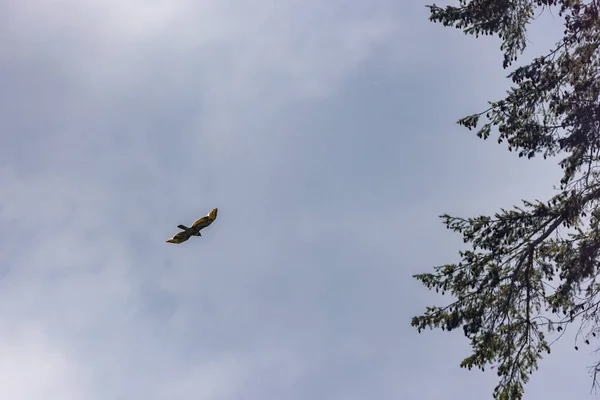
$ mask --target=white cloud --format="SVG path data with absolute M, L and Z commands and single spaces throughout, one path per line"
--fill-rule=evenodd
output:
M 192 364 L 171 380 L 158 389 L 155 399 L 179 399 L 188 398 L 192 393 L 194 397 L 212 399 L 225 399 L 256 398 L 257 389 L 269 387 L 273 390 L 277 388 L 290 388 L 298 382 L 306 371 L 302 356 L 285 349 L 280 349 L 275 346 L 266 346 L 255 348 L 249 352 L 239 351 L 232 353 L 224 352 L 213 360 Z
M 85 400 L 90 399 L 87 385 L 86 367 L 71 360 L 62 349 L 51 342 L 43 335 L 43 327 L 21 322 L 16 328 L 9 323 L 3 323 L 0 328 L 0 397 L 13 400 L 32 400 L 36 399 L 59 400 Z

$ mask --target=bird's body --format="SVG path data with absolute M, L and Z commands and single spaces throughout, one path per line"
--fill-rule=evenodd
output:
M 178 227 L 184 231 L 179 232 L 171 238 L 165 242 L 179 244 L 184 242 L 188 240 L 191 236 L 201 236 L 200 230 L 210 225 L 217 218 L 218 208 L 215 208 L 209 212 L 207 216 L 200 218 L 193 223 L 191 228 L 189 228 L 184 225 L 178 225 Z

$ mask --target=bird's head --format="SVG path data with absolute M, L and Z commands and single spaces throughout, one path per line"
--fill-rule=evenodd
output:
M 209 212 L 208 217 L 213 220 L 216 219 L 218 211 L 218 208 L 214 208 Z

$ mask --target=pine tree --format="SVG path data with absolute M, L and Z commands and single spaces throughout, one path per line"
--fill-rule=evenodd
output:
M 513 84 L 504 99 L 489 103 L 488 110 L 459 119 L 458 123 L 470 130 L 475 129 L 479 138 L 487 139 L 493 135 L 521 157 L 541 157 L 558 162 L 563 172 L 558 194 L 546 201 L 523 201 L 522 205 L 500 211 L 493 216 L 462 218 L 445 215 L 440 216 L 447 228 L 462 235 L 469 250 L 459 251 L 461 262 L 435 267 L 434 272 L 415 275 L 427 288 L 449 293 L 456 300 L 445 306 L 427 307 L 423 314 L 412 319 L 412 324 L 419 332 L 428 327 L 450 331 L 461 327 L 471 344 L 472 352 L 460 365 L 469 369 L 491 367 L 497 370 L 499 382 L 494 391 L 494 398 L 504 400 L 522 399 L 525 385 L 545 353 L 551 353 L 547 336 L 560 336 L 568 326 L 575 324 L 579 338 L 587 343 L 600 333 L 600 114 L 600 0 L 460 0 L 459 7 L 430 5 L 430 21 L 457 28 L 470 35 L 497 35 L 502 41 L 505 69 L 511 67 L 526 47 L 526 29 L 537 13 L 555 9 L 564 23 L 564 35 L 551 51 L 512 71 L 508 76 Z M 594 385 L 598 385 L 600 366 L 600 362 L 591 368 Z

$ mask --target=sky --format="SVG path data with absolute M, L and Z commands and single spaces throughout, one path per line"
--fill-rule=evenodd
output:
M 500 99 L 507 87 L 498 40 L 488 37 L 476 39 L 429 21 L 425 1 L 343 1 L 103 0 L 2 0 L 0 8 L 0 398 L 13 400 L 362 399 L 489 399 L 498 378 L 491 372 L 466 371 L 457 366 L 470 350 L 462 332 L 416 332 L 409 320 L 430 305 L 451 301 L 429 291 L 410 276 L 457 260 L 462 239 L 446 230 L 437 216 L 444 212 L 464 216 L 491 213 L 525 199 L 548 198 L 560 176 L 553 163 L 521 160 L 493 140 L 484 143 L 454 121 L 485 108 L 486 101 Z M 525 391 L 530 399 L 591 398 L 587 367 L 595 360 L 590 346 L 574 352 L 572 339 L 566 338 L 544 359 Z M 218 206 L 219 218 L 198 237 L 180 245 L 165 243 L 181 223 L 188 224 Z M 538 20 L 530 33 L 532 56 L 547 51 L 561 25 L 549 13 Z

